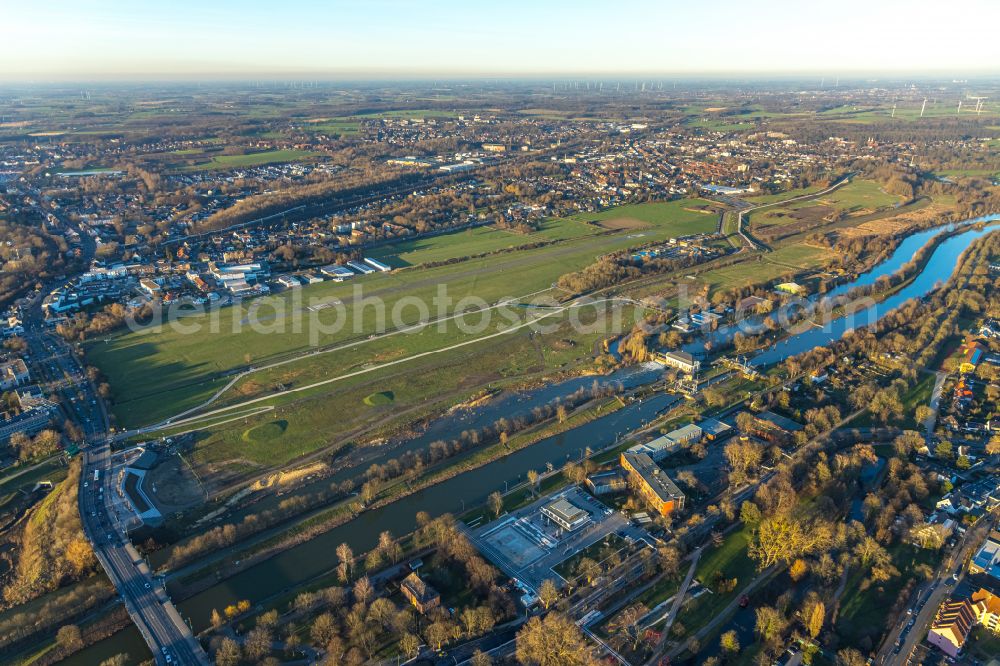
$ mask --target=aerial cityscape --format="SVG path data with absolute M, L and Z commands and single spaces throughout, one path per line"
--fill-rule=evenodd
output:
M 0 68 L 0 663 L 27 666 L 250 665 L 254 664 L 540 666 L 1000 664 L 1000 90 L 1000 46 L 968 31 L 998 23 L 1000 8 L 977 0 L 954 12 L 926 2 L 819 6 L 723 1 L 713 8 L 633 0 L 469 5 L 448 0 L 321 3 L 57 3 L 48 17 L 26 4 L 5 10 L 10 35 Z

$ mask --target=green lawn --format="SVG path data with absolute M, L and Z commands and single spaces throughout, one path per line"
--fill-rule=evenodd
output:
M 574 331 L 566 319 L 553 332 L 529 337 L 527 330 L 429 357 L 422 358 L 295 394 L 280 394 L 265 401 L 277 408 L 272 412 L 204 428 L 188 460 L 200 471 L 242 474 L 285 463 L 318 449 L 347 442 L 354 432 L 377 425 L 381 429 L 372 436 L 384 436 L 399 424 L 438 412 L 469 397 L 485 384 L 500 385 L 534 373 L 550 372 L 590 362 L 592 346 L 604 336 L 599 332 L 582 334 Z M 292 385 L 330 376 L 340 361 L 331 353 L 331 366 L 315 366 L 316 359 L 305 359 L 289 366 L 296 378 L 282 377 Z M 392 401 L 372 400 L 374 394 L 392 394 Z M 160 409 L 154 398 L 146 402 L 150 409 Z M 279 434 L 272 424 L 277 421 L 285 426 Z M 573 345 L 561 344 L 568 339 L 576 339 Z
M 708 285 L 712 293 L 722 289 L 758 284 L 770 281 L 796 271 L 794 268 L 774 263 L 765 259 L 757 260 L 751 259 L 745 262 L 707 271 L 698 276 L 698 281 Z M 762 255 L 766 257 L 770 255 Z
M 307 151 L 286 149 L 288 150 L 275 150 L 237 155 L 217 155 L 212 157 L 210 161 L 200 163 L 186 167 L 182 170 L 189 171 L 242 168 L 269 164 L 293 162 L 318 155 L 318 153 Z
M 918 428 L 914 413 L 917 407 L 921 405 L 930 405 L 935 379 L 935 374 L 928 372 L 919 375 L 917 383 L 910 389 L 903 394 L 901 398 L 903 405 L 904 417 L 901 423 L 897 424 L 902 427 L 914 429 Z
M 308 122 L 298 126 L 302 131 L 343 136 L 356 135 L 360 129 L 360 123 L 358 120 L 346 117 L 329 118 L 321 122 Z
M 752 537 L 752 530 L 744 525 L 726 536 L 721 545 L 713 548 L 703 555 L 699 561 L 695 576 L 700 582 L 714 591 L 709 594 L 704 594 L 692 603 L 686 605 L 679 615 L 677 619 L 686 626 L 689 632 L 693 632 L 714 617 L 738 595 L 740 590 L 750 583 L 757 575 L 756 564 L 747 556 L 747 547 Z M 732 592 L 724 593 L 719 592 L 717 582 L 720 578 L 727 580 L 736 579 L 737 583 Z
M 812 269 L 821 266 L 833 253 L 827 249 L 800 243 L 794 243 L 776 249 L 765 255 L 765 260 L 772 263 L 804 269 Z
M 969 169 L 947 169 L 935 171 L 935 175 L 950 178 L 973 177 L 1000 178 L 1000 170 L 993 168 L 983 168 L 977 169 L 971 168 Z

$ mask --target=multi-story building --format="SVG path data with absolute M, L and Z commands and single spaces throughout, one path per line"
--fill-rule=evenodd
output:
M 621 464 L 628 474 L 630 481 L 644 499 L 659 513 L 664 516 L 668 516 L 675 511 L 683 510 L 685 501 L 685 496 L 677 486 L 653 460 L 650 456 L 644 453 L 631 453 L 627 451 L 621 454 Z

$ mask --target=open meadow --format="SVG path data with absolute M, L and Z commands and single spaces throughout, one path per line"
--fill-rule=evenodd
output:
M 502 253 L 441 266 L 411 269 L 361 277 L 350 283 L 321 283 L 219 310 L 219 329 L 211 331 L 208 315 L 190 315 L 179 322 L 189 331 L 200 327 L 198 335 L 169 326 L 119 335 L 87 345 L 88 362 L 102 369 L 114 390 L 114 411 L 122 424 L 132 426 L 150 423 L 200 403 L 224 385 L 221 377 L 235 369 L 307 352 L 317 347 L 363 340 L 380 330 L 380 309 L 391 323 L 394 310 L 401 324 L 410 325 L 424 318 L 412 299 L 428 304 L 431 317 L 450 314 L 461 299 L 474 298 L 491 305 L 502 299 L 548 290 L 561 275 L 583 268 L 603 254 L 679 235 L 714 232 L 718 217 L 697 211 L 705 202 L 684 200 L 667 204 L 641 204 L 622 211 L 584 215 L 544 225 L 538 233 L 524 236 L 527 241 L 564 238 L 554 245 Z M 434 237 L 404 253 L 412 263 L 472 255 L 474 250 L 494 242 L 498 234 L 514 236 L 495 229 L 477 233 L 461 232 Z M 623 215 L 643 221 L 642 230 L 622 230 L 609 234 L 581 236 L 585 219 L 609 220 Z M 293 325 L 294 319 L 314 320 L 332 328 L 339 309 L 309 310 L 315 302 L 344 304 L 343 326 L 338 332 L 320 333 L 318 327 Z M 443 288 L 453 302 L 438 309 L 435 300 Z M 404 347 L 425 338 L 404 336 Z M 260 323 L 256 330 L 249 325 L 252 315 Z M 371 304 L 378 298 L 385 308 Z M 361 312 L 353 316 L 356 304 Z

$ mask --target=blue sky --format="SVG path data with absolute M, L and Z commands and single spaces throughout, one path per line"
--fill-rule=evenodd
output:
M 784 0 L 617 0 L 609 3 L 592 0 L 267 0 L 168 0 L 41 0 L 0 0 L 0 79 L 271 74 L 408 76 L 612 73 L 687 74 L 908 72 L 995 73 L 1000 69 L 1000 41 L 975 27 L 1000 25 L 1000 1 L 978 0 L 946 3 L 935 0 L 841 0 L 825 3 Z

